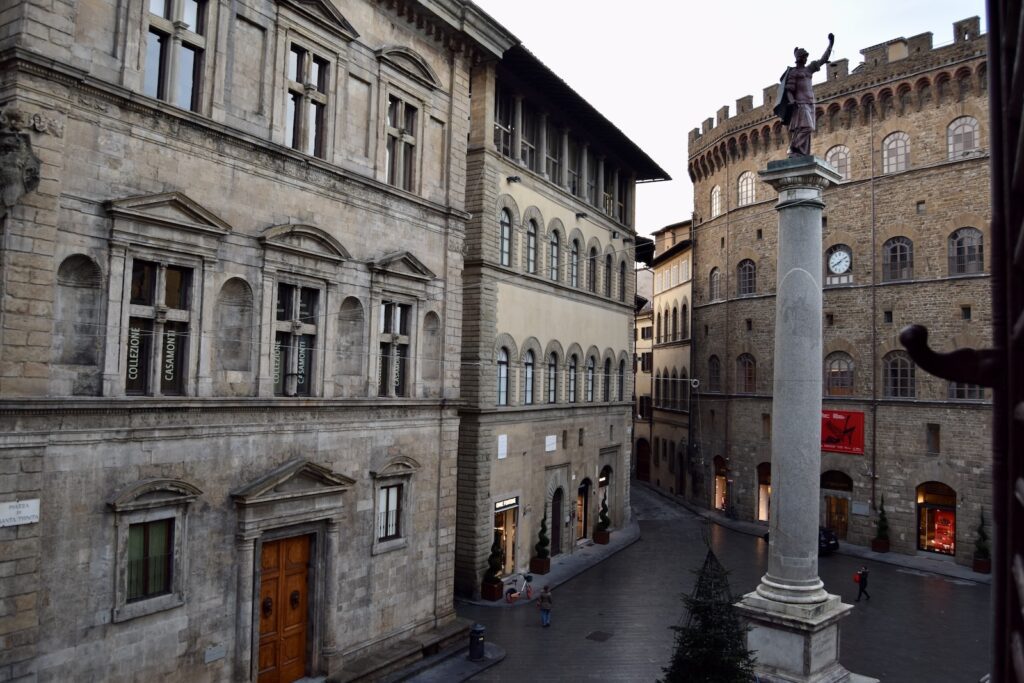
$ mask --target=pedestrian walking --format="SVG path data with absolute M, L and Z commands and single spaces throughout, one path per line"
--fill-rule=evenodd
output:
M 869 570 L 863 565 L 857 573 L 858 593 L 856 600 L 858 603 L 862 595 L 866 596 L 867 600 L 870 600 L 870 595 L 867 591 Z
M 552 595 L 548 585 L 544 585 L 538 599 L 538 606 L 540 610 L 542 627 L 546 627 L 550 626 L 551 619 L 552 599 Z

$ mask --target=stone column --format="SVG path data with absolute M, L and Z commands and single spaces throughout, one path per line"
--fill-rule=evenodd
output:
M 757 673 L 769 683 L 833 683 L 859 680 L 839 664 L 839 622 L 853 607 L 842 604 L 839 596 L 827 594 L 818 575 L 817 551 L 818 543 L 822 353 L 822 190 L 840 178 L 830 165 L 812 156 L 770 162 L 760 178 L 778 191 L 779 222 L 772 420 L 772 495 L 768 570 L 755 591 L 744 596 L 736 606 L 749 623 L 748 648 L 757 651 Z
M 255 602 L 254 574 L 255 560 L 255 538 L 241 537 L 236 539 L 235 549 L 237 562 L 235 647 L 235 669 L 233 680 L 238 682 L 254 680 L 252 661 L 253 655 L 254 624 L 259 624 L 254 620 Z

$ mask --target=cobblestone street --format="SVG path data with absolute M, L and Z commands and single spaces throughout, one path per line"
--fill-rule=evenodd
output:
M 472 679 L 476 681 L 648 681 L 658 679 L 672 652 L 674 633 L 669 629 L 684 617 L 680 595 L 693 589 L 694 573 L 703 562 L 702 520 L 641 486 L 634 485 L 632 495 L 634 514 L 641 524 L 641 540 L 555 590 L 552 626 L 542 630 L 538 611 L 532 603 L 507 610 L 460 604 L 458 614 L 486 625 L 488 640 L 507 650 L 506 660 Z M 858 603 L 851 616 L 842 622 L 841 662 L 853 672 L 900 683 L 974 683 L 988 670 L 990 586 L 870 561 L 872 601 Z M 729 571 L 735 597 L 754 588 L 765 569 L 768 546 L 759 538 L 713 525 L 707 527 L 715 552 Z M 857 597 L 852 575 L 863 561 L 858 558 L 837 554 L 821 558 L 818 570 L 829 592 L 841 594 L 846 603 Z M 536 586 L 543 586 L 543 577 L 536 577 Z

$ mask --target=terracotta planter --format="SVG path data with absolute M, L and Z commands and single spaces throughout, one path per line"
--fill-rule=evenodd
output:
M 986 558 L 982 559 L 977 557 L 973 559 L 972 567 L 973 571 L 980 573 L 989 574 L 991 571 L 991 558 Z
M 550 569 L 550 557 L 541 558 L 537 557 L 530 558 L 529 568 L 531 573 L 543 575 L 549 573 Z
M 500 582 L 493 583 L 485 581 L 481 585 L 481 599 L 489 601 L 497 601 L 503 598 L 503 584 Z
M 872 551 L 882 553 L 889 552 L 890 548 L 890 541 L 887 539 L 880 539 L 876 538 L 871 540 L 871 547 Z
M 610 532 L 606 530 L 595 530 L 593 534 L 593 540 L 595 543 L 604 545 L 609 543 L 610 536 Z

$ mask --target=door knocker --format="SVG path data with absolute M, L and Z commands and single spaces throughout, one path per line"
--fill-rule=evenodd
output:
M 300 601 L 300 594 L 298 590 L 294 590 L 290 595 L 290 604 L 292 609 L 296 609 L 299 605 Z
M 272 615 L 273 609 L 273 602 L 271 597 L 266 597 L 262 602 L 262 615 L 264 618 L 268 618 Z

